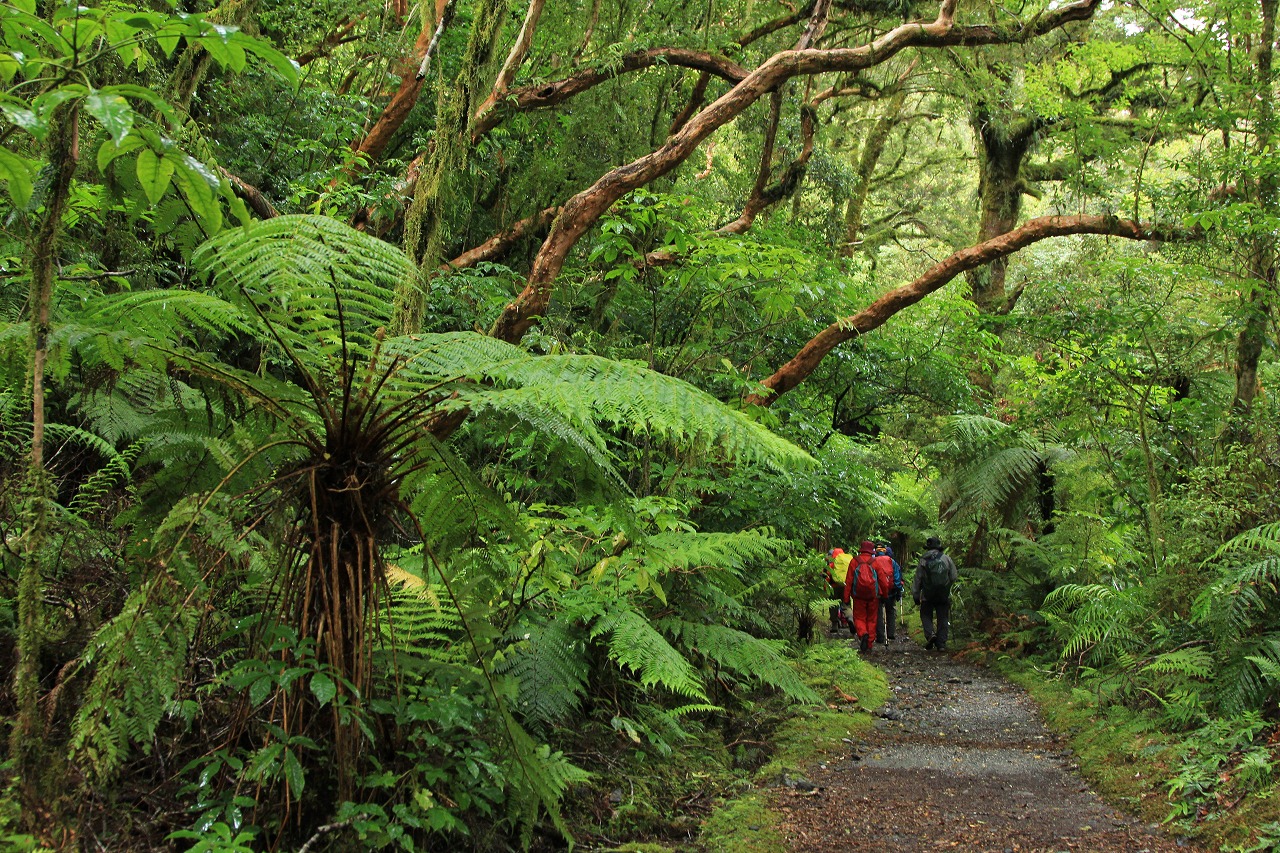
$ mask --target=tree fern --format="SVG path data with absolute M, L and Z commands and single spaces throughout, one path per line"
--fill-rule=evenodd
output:
M 483 578 L 483 552 L 463 547 L 471 536 L 513 524 L 498 499 L 476 486 L 444 441 L 466 418 L 468 434 L 482 441 L 489 421 L 504 435 L 514 419 L 568 447 L 608 476 L 613 431 L 621 429 L 675 446 L 785 469 L 811 463 L 807 454 L 695 387 L 636 365 L 589 356 L 541 356 L 474 333 L 383 337 L 395 291 L 419 273 L 398 250 L 323 217 L 283 217 L 225 231 L 195 252 L 193 266 L 210 281 L 209 292 L 169 291 L 96 297 L 86 319 L 63 327 L 62 352 L 84 354 L 113 371 L 130 364 L 182 370 L 189 385 L 206 391 L 205 415 L 233 432 L 213 438 L 182 428 L 182 402 L 173 400 L 163 434 L 148 434 L 140 462 L 191 442 L 227 472 L 204 493 L 180 504 L 160 532 L 178 557 L 185 541 L 220 548 L 231 561 L 248 561 L 223 501 L 231 497 L 274 514 L 280 545 L 260 550 L 280 563 L 257 593 L 316 650 L 317 664 L 334 668 L 339 703 L 359 703 L 374 688 L 373 647 L 385 640 L 402 655 L 430 664 L 452 654 L 484 668 L 498 632 L 484 608 L 499 600 L 500 569 Z M 700 701 L 706 697 L 698 672 L 643 615 L 625 606 L 583 624 L 640 683 Z M 363 738 L 354 721 L 330 713 L 299 688 L 287 701 L 288 737 L 331 723 L 336 796 L 350 798 Z M 409 537 L 428 549 L 432 585 L 415 589 L 389 584 L 387 557 Z M 523 768 L 532 789 L 548 805 L 575 774 L 550 755 Z M 720 565 L 765 559 L 771 548 L 762 535 L 718 542 Z M 663 571 L 699 568 L 714 555 L 663 543 L 647 557 Z M 508 716 L 514 761 L 523 762 L 538 753 Z M 550 679 L 539 649 L 530 651 L 529 680 Z M 237 413 L 247 413 L 265 438 L 253 447 Z M 244 340 L 253 346 L 252 359 L 224 357 Z M 553 676 L 571 686 L 579 671 L 571 666 Z M 120 437 L 133 431 L 122 416 L 114 429 Z M 495 688 L 494 701 L 505 716 L 505 696 Z M 551 709 L 530 718 L 552 720 Z M 125 389 L 141 399 L 147 388 Z
M 1062 461 L 1071 455 L 1068 450 L 995 419 L 976 415 L 961 415 L 949 418 L 944 428 L 944 440 L 929 449 L 932 453 L 947 461 L 949 470 L 938 486 L 942 503 L 957 510 L 1010 520 L 1015 507 L 1024 495 L 1037 481 L 1039 474 L 1045 467 Z

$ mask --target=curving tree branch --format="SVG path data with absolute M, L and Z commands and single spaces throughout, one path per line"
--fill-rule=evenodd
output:
M 794 357 L 761 383 L 771 393 L 750 395 L 747 403 L 766 406 L 807 379 L 827 354 L 840 344 L 876 329 L 901 310 L 915 304 L 952 281 L 958 275 L 1014 253 L 1042 239 L 1078 234 L 1106 235 L 1135 240 L 1156 241 L 1186 241 L 1202 237 L 1200 230 L 1136 222 L 1100 215 L 1042 216 L 1031 220 L 1020 227 L 979 244 L 960 250 L 932 267 L 912 282 L 889 292 L 859 312 L 830 325 L 805 344 Z
M 915 22 L 899 26 L 867 44 L 856 48 L 791 50 L 776 54 L 691 120 L 658 149 L 601 177 L 596 183 L 567 201 L 534 261 L 526 286 L 501 314 L 489 333 L 505 341 L 517 342 L 549 305 L 555 279 L 575 244 L 617 199 L 678 167 L 711 134 L 734 119 L 758 99 L 792 77 L 837 71 L 857 71 L 883 63 L 908 47 L 936 47 L 1021 43 L 1072 21 L 1088 19 L 1102 0 L 1077 0 L 1039 16 L 1023 26 L 1012 29 L 985 25 L 962 27 L 953 25 L 957 0 L 945 0 L 934 22 Z

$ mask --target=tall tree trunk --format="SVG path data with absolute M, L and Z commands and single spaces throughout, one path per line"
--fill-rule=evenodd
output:
M 367 160 L 376 161 L 380 158 L 394 135 L 401 127 L 416 103 L 427 74 L 421 71 L 424 60 L 428 60 L 432 43 L 438 43 L 440 34 L 447 24 L 446 13 L 451 7 L 448 0 L 434 0 L 435 17 L 431 20 L 425 21 L 411 51 L 402 61 L 400 69 L 400 84 L 378 118 L 362 139 L 353 146 L 354 151 Z
M 1247 274 L 1253 282 L 1246 299 L 1244 323 L 1236 342 L 1235 390 L 1227 435 L 1232 441 L 1244 441 L 1248 434 L 1248 421 L 1258 386 L 1258 367 L 1277 290 L 1276 245 L 1272 229 L 1267 227 L 1253 239 L 1250 249 Z M 1273 61 L 1277 0 L 1260 0 L 1261 30 L 1255 52 L 1257 78 L 1255 87 L 1256 121 L 1254 125 L 1254 147 L 1260 159 L 1274 158 L 1274 152 L 1269 152 L 1275 133 Z M 1277 215 L 1277 180 L 1272 167 L 1268 165 L 1262 169 L 1257 182 L 1258 204 L 1263 222 L 1273 221 Z
M 79 101 L 71 101 L 54 109 L 48 143 L 48 163 L 52 170 L 44 212 L 37 229 L 31 253 L 30 328 L 32 351 L 32 444 L 27 476 L 29 507 L 21 551 L 22 557 L 17 590 L 18 608 L 17 657 L 14 680 L 17 715 L 9 746 L 19 778 L 23 781 L 25 799 L 37 797 L 43 747 L 43 727 L 39 709 L 39 662 L 41 650 L 41 612 L 44 548 L 48 530 L 50 484 L 44 456 L 45 422 L 45 376 L 51 320 L 55 256 L 63 215 L 78 160 L 78 131 Z
M 891 132 L 897 124 L 907 96 L 905 89 L 900 88 L 890 99 L 887 109 L 874 124 L 863 143 L 858 162 L 853 192 L 847 203 L 844 222 L 844 240 L 840 253 L 850 258 L 855 253 L 862 228 L 866 201 L 869 195 L 873 176 Z
M 1012 231 L 1017 226 L 1025 186 L 1021 175 L 1036 129 L 1028 125 L 1002 125 L 981 107 L 973 113 L 971 120 L 979 145 L 979 170 L 980 218 L 977 242 L 981 243 Z M 973 302 L 985 316 L 1003 313 L 1008 301 L 1005 284 L 1007 274 L 1008 258 L 995 259 L 992 264 L 967 272 Z

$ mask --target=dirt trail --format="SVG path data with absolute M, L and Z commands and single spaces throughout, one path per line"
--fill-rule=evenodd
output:
M 871 732 L 822 764 L 775 790 L 775 805 L 787 816 L 784 825 L 791 851 L 798 853 L 881 851 L 892 853 L 945 849 L 1021 853 L 1069 851 L 1180 851 L 1197 850 L 1183 839 L 1175 840 L 1108 807 L 1075 773 L 1071 754 L 1042 723 L 1033 702 L 1021 689 L 982 668 L 927 650 L 909 640 L 875 647 L 870 659 L 888 672 L 891 695 Z

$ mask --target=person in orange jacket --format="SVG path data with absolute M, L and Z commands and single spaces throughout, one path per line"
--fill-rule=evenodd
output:
M 874 544 L 870 541 L 862 541 L 858 555 L 850 562 L 845 581 L 842 602 L 847 607 L 851 606 L 854 632 L 860 639 L 860 652 L 870 652 L 874 646 L 879 598 L 879 582 L 874 565 Z

